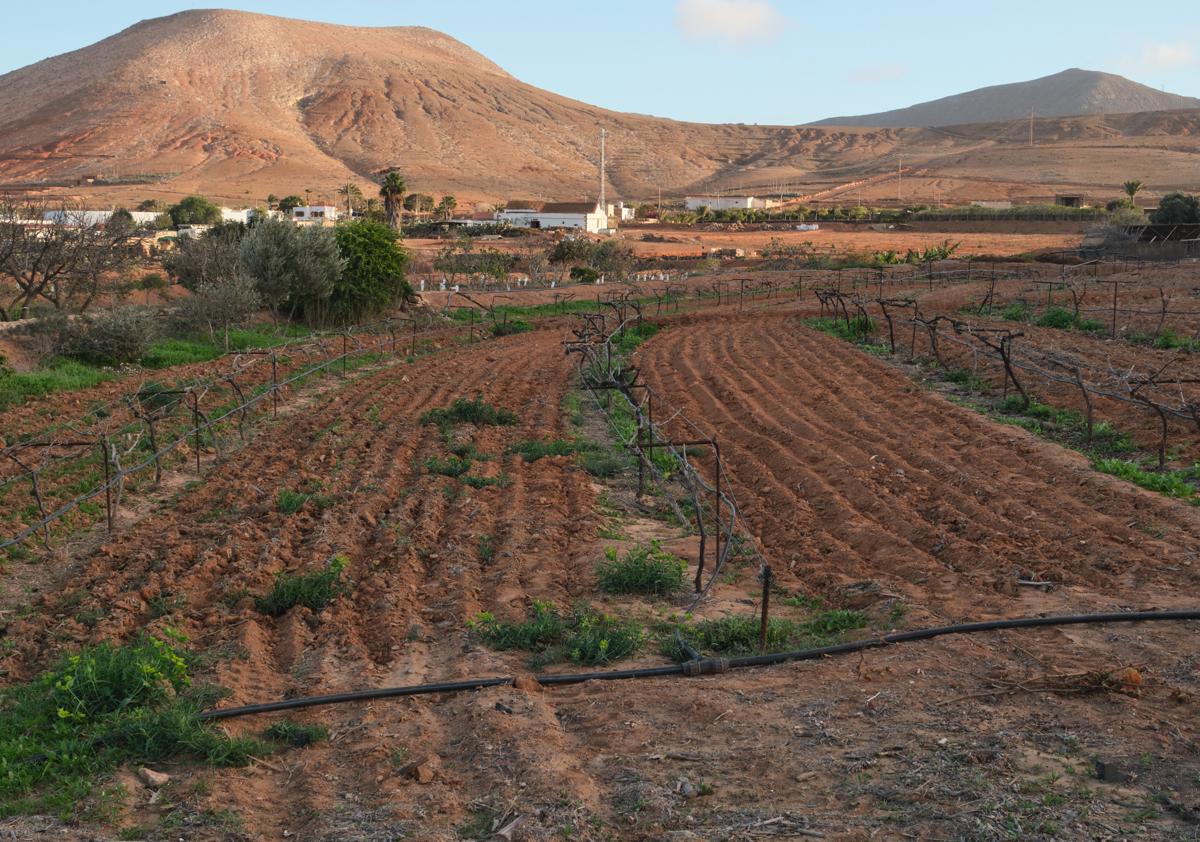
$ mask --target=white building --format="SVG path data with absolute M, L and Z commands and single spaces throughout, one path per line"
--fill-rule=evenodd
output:
M 336 206 L 296 206 L 292 212 L 292 220 L 297 223 L 317 224 L 321 225 L 334 222 L 339 218 L 339 212 Z
M 778 205 L 777 201 L 762 199 L 751 196 L 689 196 L 684 198 L 687 210 L 698 210 L 706 206 L 712 211 L 739 209 L 765 209 Z
M 608 204 L 608 214 L 610 218 L 622 222 L 634 221 L 636 217 L 636 208 L 626 205 L 623 201 Z
M 513 200 L 508 203 L 505 209 L 496 213 L 495 218 L 497 222 L 506 222 L 514 227 L 541 229 L 567 228 L 584 230 L 589 233 L 597 233 L 609 229 L 608 216 L 598 202 L 576 202 L 546 203 L 523 200 Z
M 111 210 L 83 210 L 63 209 L 43 212 L 43 220 L 48 222 L 64 224 L 70 226 L 88 227 L 102 225 L 106 225 L 115 211 Z M 152 224 L 158 217 L 159 213 L 134 211 L 129 213 L 136 225 L 143 226 Z

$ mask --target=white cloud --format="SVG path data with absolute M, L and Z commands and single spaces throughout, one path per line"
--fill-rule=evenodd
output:
M 787 21 L 768 0 L 679 0 L 676 9 L 676 25 L 685 37 L 694 40 L 718 40 L 732 46 L 743 47 L 753 43 L 773 40 Z
M 850 73 L 849 78 L 852 83 L 866 85 L 889 81 L 901 78 L 908 74 L 908 68 L 900 64 L 878 64 L 860 66 Z
M 1161 70 L 1192 66 L 1197 63 L 1197 57 L 1191 44 L 1185 41 L 1174 43 L 1151 43 L 1145 44 L 1140 55 L 1135 63 L 1139 66 L 1144 68 Z

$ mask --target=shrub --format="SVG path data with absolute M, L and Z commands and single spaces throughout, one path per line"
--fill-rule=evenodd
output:
M 494 322 L 491 328 L 491 332 L 494 337 L 501 337 L 531 331 L 533 330 L 533 325 L 527 321 L 512 319 L 514 320 L 505 319 L 507 320 Z
M 174 226 L 189 225 L 212 225 L 221 223 L 223 218 L 220 208 L 202 196 L 189 196 L 169 208 L 168 212 Z
M 151 311 L 138 307 L 126 306 L 81 317 L 70 322 L 59 340 L 64 343 L 58 352 L 92 364 L 113 366 L 137 362 L 159 334 L 158 320 Z
M 483 401 L 480 395 L 471 400 L 457 398 L 449 407 L 430 410 L 421 416 L 421 424 L 435 424 L 442 427 L 449 427 L 461 423 L 470 423 L 480 426 L 496 426 L 515 425 L 519 420 L 515 414 L 505 408 L 498 409 Z
M 429 473 L 451 477 L 457 477 L 467 473 L 472 465 L 472 461 L 469 457 L 465 458 L 452 455 L 444 459 L 437 457 L 431 457 L 425 461 L 425 468 Z
M 277 574 L 273 590 L 256 600 L 256 608 L 263 613 L 276 617 L 280 616 L 296 605 L 302 605 L 315 612 L 322 611 L 334 598 L 346 591 L 346 586 L 340 579 L 349 561 L 347 556 L 340 554 L 333 557 L 322 570 L 303 575 Z
M 769 619 L 765 651 L 774 652 L 830 645 L 841 639 L 846 631 L 866 626 L 866 617 L 859 612 L 840 609 L 817 612 L 807 620 L 799 622 L 780 618 Z M 752 615 L 735 615 L 727 617 L 705 620 L 692 624 L 681 625 L 679 630 L 701 653 L 734 656 L 759 652 L 760 618 Z M 689 656 L 672 637 L 664 641 L 664 653 L 676 660 L 686 660 Z
M 413 299 L 413 291 L 406 278 L 407 254 L 398 244 L 398 234 L 385 224 L 363 220 L 339 226 L 335 231 L 336 242 L 344 263 L 344 269 L 335 281 L 327 297 L 309 297 L 302 299 L 301 304 L 306 320 L 319 324 L 354 324 L 378 315 L 398 304 Z
M 618 475 L 626 466 L 626 462 L 620 454 L 606 449 L 597 449 L 581 452 L 578 457 L 581 465 L 589 474 L 601 478 L 608 478 Z
M 545 441 L 525 440 L 517 443 L 509 447 L 506 452 L 510 454 L 520 455 L 526 463 L 531 463 L 548 456 L 561 456 L 574 454 L 579 446 L 574 442 L 558 439 Z
M 252 739 L 232 739 L 198 719 L 197 714 L 214 696 L 191 687 L 186 652 L 161 639 L 146 637 L 125 646 L 103 643 L 64 657 L 31 683 L 8 686 L 0 697 L 4 715 L 0 720 L 0 813 L 56 811 L 66 818 L 91 789 L 91 778 L 124 763 L 150 763 L 180 754 L 223 765 L 241 765 L 261 750 Z
M 1131 482 L 1143 488 L 1163 494 L 1169 497 L 1186 500 L 1195 504 L 1200 503 L 1195 485 L 1190 481 L 1200 468 L 1195 468 L 1190 471 L 1170 471 L 1158 472 L 1147 470 L 1132 462 L 1114 458 L 1101 458 L 1093 461 L 1093 467 L 1097 470 Z
M 1030 308 L 1028 304 L 1024 302 L 1015 302 L 1006 306 L 1001 312 L 1001 318 L 1010 321 L 1014 321 L 1023 322 L 1029 320 Z
M 1061 329 L 1068 329 L 1074 326 L 1076 322 L 1076 315 L 1071 311 L 1061 307 L 1050 307 L 1037 319 L 1036 326 Z
M 242 274 L 221 282 L 207 282 L 200 285 L 190 297 L 181 302 L 176 316 L 187 329 L 206 331 L 215 344 L 218 332 L 222 335 L 223 345 L 227 351 L 229 347 L 229 333 L 232 328 L 244 325 L 263 304 L 252 279 Z
M 606 554 L 608 559 L 596 568 L 601 589 L 609 593 L 666 596 L 681 590 L 684 583 L 685 561 L 662 549 L 660 541 L 652 540 L 649 545 L 638 546 L 628 551 L 623 558 L 618 558 L 615 549 L 609 548 Z
M 634 622 L 595 612 L 585 608 L 578 608 L 568 616 L 562 616 L 551 603 L 535 601 L 525 622 L 504 624 L 489 613 L 483 613 L 468 624 L 471 633 L 487 645 L 500 650 L 519 649 L 536 653 L 535 663 L 548 663 L 561 660 L 569 660 L 588 665 L 607 664 L 637 652 L 644 637 L 641 627 Z

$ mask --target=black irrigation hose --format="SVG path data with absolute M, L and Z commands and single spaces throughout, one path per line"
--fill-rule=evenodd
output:
M 697 659 L 681 664 L 649 668 L 583 673 L 549 674 L 535 677 L 542 686 L 570 685 L 595 680 L 618 680 L 681 675 L 691 676 L 725 672 L 729 670 L 774 665 L 792 661 L 811 660 L 897 644 L 925 640 L 947 635 L 1020 628 L 1125 622 L 1200 620 L 1200 609 L 1187 610 L 1123 612 L 1019 618 L 957 624 L 901 632 L 826 647 L 728 659 L 715 658 Z M 198 715 L 201 720 L 220 720 L 250 715 L 342 703 L 438 693 L 466 691 L 513 684 L 514 677 L 494 677 L 460 681 L 375 689 L 291 699 L 232 708 L 209 710 Z

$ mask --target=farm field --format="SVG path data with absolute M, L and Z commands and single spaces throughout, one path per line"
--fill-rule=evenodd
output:
M 125 789 L 91 825 L 106 833 L 138 827 L 150 839 L 491 839 L 504 828 L 512 839 L 1196 838 L 1199 763 L 1195 710 L 1200 691 L 1193 623 L 1116 624 L 974 634 L 724 675 L 539 686 L 529 674 L 669 664 L 654 638 L 692 602 L 689 593 L 644 597 L 607 594 L 596 574 L 606 559 L 654 541 L 694 566 L 697 537 L 670 520 L 659 494 L 636 498 L 632 468 L 595 472 L 567 452 L 535 458 L 527 443 L 591 439 L 613 448 L 602 417 L 563 346 L 577 323 L 565 314 L 520 334 L 372 364 L 325 385 L 218 459 L 206 453 L 203 481 L 168 483 L 162 494 L 127 501 L 112 537 L 95 530 L 6 566 L 6 682 L 28 681 L 62 652 L 104 639 L 132 642 L 142 633 L 186 635 L 198 678 L 229 689 L 218 708 L 341 691 L 518 674 L 516 686 L 311 708 L 287 716 L 327 728 L 327 738 L 227 769 L 177 759 L 154 766 L 172 777 L 155 804 L 129 768 L 105 783 Z M 696 622 L 757 612 L 759 562 L 769 563 L 777 581 L 772 616 L 800 624 L 853 615 L 846 639 L 955 622 L 1035 615 L 1195 607 L 1200 526 L 1196 508 L 1093 470 L 1086 457 L 957 404 L 913 379 L 902 360 L 885 361 L 806 323 L 821 310 L 813 289 L 841 284 L 848 295 L 870 293 L 872 271 L 806 273 L 805 293 L 724 303 L 689 300 L 679 312 L 645 315 L 662 328 L 633 351 L 632 362 L 667 405 L 655 413 L 668 433 L 682 416 L 720 442 L 726 479 L 739 508 L 739 548 L 695 613 Z M 642 625 L 648 638 L 638 652 L 611 664 L 530 664 L 530 653 L 488 646 L 486 614 L 508 623 L 536 610 L 535 601 L 567 611 L 583 604 Z M 323 609 L 262 610 L 278 574 L 318 572 L 344 558 L 346 589 Z M 985 294 L 989 284 L 929 288 L 911 267 L 897 268 L 886 292 L 956 312 Z M 1166 353 L 1047 328 L 1029 334 L 1086 353 Z M 513 413 L 501 423 L 437 421 L 459 399 Z M 1001 304 L 1023 296 L 1027 283 L 1058 268 L 1029 266 L 1029 276 L 997 284 Z M 285 717 L 275 714 L 224 721 L 229 733 L 251 735 Z M 41 820 L 13 819 L 0 828 L 32 835 Z M 1136 430 L 1150 423 L 1145 412 L 1117 419 Z M 1119 771 L 1100 781 L 1096 763 Z

